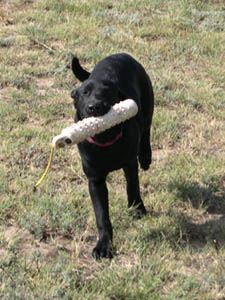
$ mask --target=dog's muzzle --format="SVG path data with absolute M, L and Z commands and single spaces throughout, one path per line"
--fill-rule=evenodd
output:
M 110 110 L 111 106 L 106 103 L 98 101 L 94 101 L 96 102 L 92 102 L 88 103 L 85 109 L 85 114 L 87 117 L 91 117 L 92 116 L 96 117 L 104 115 Z

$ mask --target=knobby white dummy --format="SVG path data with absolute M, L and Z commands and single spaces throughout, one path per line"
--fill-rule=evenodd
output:
M 137 114 L 138 110 L 137 105 L 133 99 L 128 99 L 114 105 L 109 111 L 109 112 L 102 116 L 98 117 L 92 117 L 86 118 L 64 129 L 60 135 L 54 137 L 52 141 L 51 147 L 51 151 L 49 161 L 47 166 L 40 180 L 36 183 L 34 187 L 34 192 L 37 186 L 41 184 L 47 174 L 52 162 L 54 149 L 58 147 L 62 147 L 70 144 L 79 143 L 83 141 L 89 137 L 91 137 L 108 129 L 131 118 Z
M 53 137 L 52 144 L 54 148 L 62 147 L 68 144 L 72 144 L 81 142 L 87 138 L 92 137 L 97 134 L 102 132 L 124 121 L 129 119 L 137 114 L 138 110 L 137 104 L 132 99 L 128 99 L 116 104 L 109 110 L 109 112 L 102 116 L 98 117 L 92 117 L 86 118 L 81 121 L 79 121 L 68 127 L 63 130 L 60 135 Z

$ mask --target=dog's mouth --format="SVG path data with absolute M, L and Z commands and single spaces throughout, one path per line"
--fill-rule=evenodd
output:
M 91 103 L 86 106 L 83 111 L 80 115 L 81 115 L 82 119 L 84 118 L 93 117 L 99 117 L 104 115 L 109 112 L 110 108 L 111 110 L 111 105 L 110 105 L 107 103 L 101 103 L 97 102 L 95 103 Z

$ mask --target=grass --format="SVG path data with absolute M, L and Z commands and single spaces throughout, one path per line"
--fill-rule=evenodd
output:
M 224 133 L 225 107 L 224 68 L 225 38 L 224 34 L 225 22 L 224 1 L 174 1 L 142 0 L 124 1 L 16 0 L 7 1 L 1 0 L 0 5 L 0 60 L 0 138 L 0 295 L 1 299 L 85 299 L 124 300 L 140 299 L 225 300 L 225 142 Z M 50 140 L 72 122 L 74 113 L 70 93 L 73 88 L 80 84 L 74 79 L 70 67 L 72 55 L 78 56 L 86 69 L 91 70 L 97 61 L 108 55 L 117 52 L 128 52 L 141 62 L 151 77 L 155 93 L 156 104 L 152 130 L 153 162 L 149 172 L 140 172 L 141 192 L 149 214 L 141 220 L 132 221 L 126 208 L 125 180 L 121 171 L 110 174 L 108 180 L 111 218 L 114 229 L 114 246 L 116 254 L 112 261 L 104 260 L 98 264 L 89 255 L 97 237 L 94 215 L 87 189 L 87 183 L 82 171 L 80 159 L 76 147 L 56 151 L 52 169 L 36 193 L 32 193 L 32 187 L 40 177 L 48 161 Z

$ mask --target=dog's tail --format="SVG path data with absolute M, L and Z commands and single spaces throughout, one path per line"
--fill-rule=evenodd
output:
M 82 68 L 80 64 L 78 59 L 75 56 L 72 61 L 72 70 L 74 74 L 81 82 L 85 81 L 89 77 L 90 73 Z

